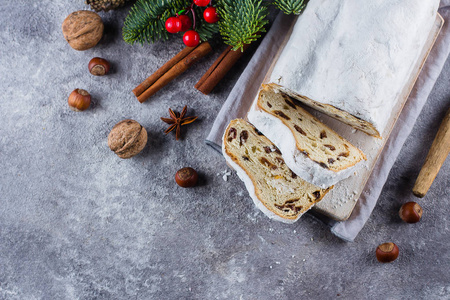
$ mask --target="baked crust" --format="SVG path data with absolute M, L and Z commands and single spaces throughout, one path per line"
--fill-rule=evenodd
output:
M 380 133 L 371 123 L 364 120 L 335 106 L 313 100 L 305 96 L 296 93 L 277 84 L 273 83 L 269 83 L 268 85 L 279 90 L 289 96 L 315 109 L 347 124 L 358 130 L 360 130 L 366 133 L 371 136 L 381 139 L 382 138 Z

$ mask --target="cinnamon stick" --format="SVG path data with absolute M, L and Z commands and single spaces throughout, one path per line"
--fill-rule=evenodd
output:
M 248 48 L 250 44 L 245 44 L 242 52 L 239 48 L 239 50 L 233 51 L 231 46 L 227 47 L 223 53 L 219 56 L 213 64 L 201 78 L 194 87 L 207 96 L 213 89 L 227 73 L 239 59 L 243 55 L 244 51 Z
M 169 66 L 172 64 L 174 64 L 160 76 L 154 75 L 158 78 L 149 85 L 147 89 L 140 94 L 137 98 L 141 103 L 145 102 L 149 98 L 166 85 L 175 78 L 181 74 L 185 71 L 192 65 L 211 51 L 212 49 L 208 42 L 202 42 L 200 45 L 192 49 L 192 51 L 175 63 L 173 63 L 176 60 L 173 60 L 171 64 L 165 63 Z M 146 84 L 142 83 L 142 87 L 140 89 L 146 85 L 154 79 L 150 80 L 149 79 L 151 76 L 145 80 L 148 81 Z M 176 56 L 182 57 L 181 52 Z
M 146 79 L 134 89 L 133 88 L 133 93 L 134 93 L 136 97 L 138 97 L 146 90 L 157 80 L 164 74 L 172 68 L 172 67 L 189 54 L 196 48 L 194 47 L 186 47 L 182 50 L 167 62 L 154 73 Z

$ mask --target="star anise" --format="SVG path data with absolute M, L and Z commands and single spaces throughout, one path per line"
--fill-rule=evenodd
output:
M 165 118 L 161 117 L 161 120 L 170 125 L 165 131 L 165 134 L 167 134 L 175 129 L 176 129 L 176 140 L 180 139 L 181 133 L 181 126 L 189 124 L 193 122 L 198 118 L 197 116 L 185 117 L 185 115 L 187 111 L 187 106 L 185 106 L 182 111 L 181 114 L 177 112 L 175 112 L 171 109 L 169 107 L 169 110 L 170 118 Z

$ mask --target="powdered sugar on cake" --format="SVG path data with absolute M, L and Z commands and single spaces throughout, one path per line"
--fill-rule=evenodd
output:
M 309 2 L 304 12 L 300 15 L 289 39 L 273 69 L 269 81 L 280 86 L 282 90 L 293 95 L 299 95 L 346 112 L 358 118 L 370 123 L 382 135 L 398 97 L 419 58 L 424 45 L 434 23 L 440 0 L 373 0 L 369 1 L 353 0 L 314 0 Z M 316 104 L 305 102 L 309 105 L 321 110 Z

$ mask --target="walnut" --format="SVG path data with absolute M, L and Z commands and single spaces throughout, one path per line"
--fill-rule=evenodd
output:
M 108 145 L 112 151 L 113 151 L 121 158 L 125 159 L 130 158 L 142 151 L 145 146 L 147 142 L 147 132 L 145 128 L 137 122 L 130 119 L 126 119 L 116 124 L 112 129 L 108 136 Z
M 96 13 L 90 11 L 82 10 L 71 13 L 63 22 L 62 29 L 65 38 L 69 44 L 73 49 L 81 51 L 86 50 L 95 46 L 101 39 L 103 34 L 104 26 L 100 16 Z

